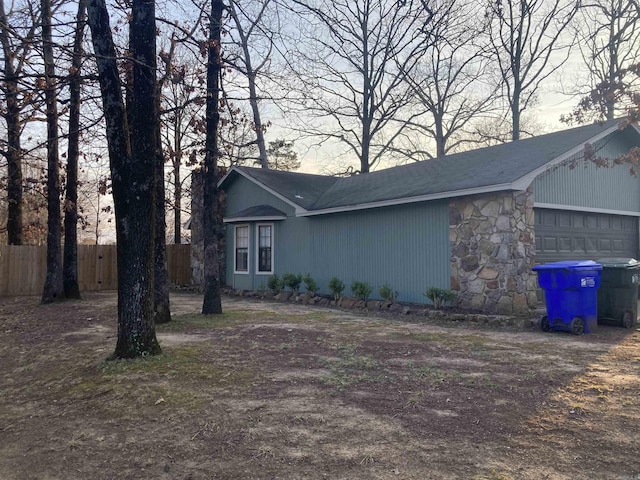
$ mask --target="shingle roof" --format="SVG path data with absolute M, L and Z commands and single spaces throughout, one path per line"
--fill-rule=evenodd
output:
M 616 126 L 618 119 L 601 124 L 589 125 L 494 146 L 446 156 L 442 158 L 408 164 L 350 177 L 336 177 L 285 172 L 244 167 L 235 167 L 265 186 L 277 192 L 292 202 L 310 211 L 367 204 L 408 198 L 450 193 L 493 186 L 509 185 L 575 148 L 581 146 L 594 137 Z
M 308 210 L 312 208 L 313 204 L 339 179 L 337 177 L 270 170 L 260 168 L 240 167 L 235 168 L 259 182 L 275 191 L 290 201 Z
M 264 217 L 266 218 L 281 217 L 285 218 L 287 214 L 269 205 L 257 205 L 229 215 L 226 217 L 239 219 L 242 218 L 255 218 Z

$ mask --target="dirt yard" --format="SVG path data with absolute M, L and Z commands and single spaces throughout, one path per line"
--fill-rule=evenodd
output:
M 172 295 L 173 323 L 157 328 L 164 355 L 141 360 L 105 362 L 115 345 L 115 293 L 86 294 L 84 300 L 40 307 L 35 297 L 0 298 L 0 480 L 101 479 L 501 479 L 640 479 L 640 332 L 602 326 L 595 334 L 578 337 L 567 334 L 411 322 L 402 319 L 359 316 L 341 311 L 244 300 L 227 300 L 223 317 L 200 317 L 201 296 L 186 294 Z

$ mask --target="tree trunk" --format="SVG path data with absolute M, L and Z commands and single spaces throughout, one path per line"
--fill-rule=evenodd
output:
M 181 174 L 182 148 L 181 135 L 179 131 L 181 123 L 181 115 L 176 112 L 176 118 L 174 122 L 174 149 L 173 166 L 174 188 L 174 244 L 182 244 L 181 229 L 181 199 L 182 195 Z
M 8 24 L 5 12 L 4 0 L 0 0 L 0 41 L 2 45 L 4 61 L 4 86 L 6 101 L 6 111 L 4 115 L 7 131 L 7 149 L 6 154 L 8 174 L 7 197 L 8 206 L 7 229 L 9 245 L 22 245 L 22 239 L 23 181 L 21 160 L 22 154 L 20 139 L 21 134 L 20 117 L 20 107 L 18 97 L 19 90 L 17 73 L 15 71 L 13 63 L 14 59 L 9 40 Z
M 50 303 L 63 298 L 61 235 L 60 191 L 59 178 L 58 114 L 53 47 L 51 29 L 51 7 L 50 0 L 41 0 L 42 16 L 42 35 L 45 77 L 45 91 L 47 130 L 47 209 L 48 213 L 47 250 L 47 272 L 43 290 L 42 303 Z
M 206 124 L 206 153 L 204 165 L 203 210 L 204 254 L 204 298 L 202 310 L 202 314 L 215 314 L 222 313 L 220 286 L 221 288 L 219 261 L 219 242 L 223 235 L 222 225 L 217 214 L 219 198 L 217 185 L 218 177 L 218 169 L 217 165 L 218 149 L 219 100 L 220 88 L 219 81 L 222 67 L 221 48 L 221 28 L 222 14 L 224 6 L 222 0 L 212 0 L 211 7 L 208 53 L 207 77 Z
M 86 21 L 86 7 L 85 0 L 80 0 L 78 7 L 76 27 L 73 49 L 72 65 L 70 75 L 70 99 L 67 172 L 66 196 L 64 206 L 65 215 L 64 220 L 64 227 L 63 284 L 65 297 L 79 299 L 80 294 L 78 278 L 77 239 L 77 224 L 78 220 L 77 191 L 80 130 L 81 82 L 81 68 L 82 62 L 84 29 Z
M 439 112 L 436 114 L 434 114 L 435 131 L 436 153 L 436 157 L 439 158 L 446 156 L 446 140 L 444 132 L 443 115 Z
M 131 135 L 135 145 L 130 142 L 127 118 L 121 92 L 121 85 L 105 0 L 92 0 L 88 6 L 88 20 L 97 62 L 106 124 L 115 208 L 118 262 L 118 339 L 113 358 L 132 358 L 161 352 L 155 333 L 153 308 L 154 244 L 154 176 L 156 123 L 158 119 L 155 98 L 155 10 L 153 1 L 133 0 L 130 30 L 130 49 L 133 59 L 133 100 Z
M 261 166 L 261 168 L 268 169 L 269 167 L 263 127 L 259 110 L 256 85 L 256 77 L 255 72 L 250 72 L 247 77 L 250 95 L 249 99 L 252 110 L 255 132 L 256 130 L 256 141 L 258 146 Z M 249 55 L 247 47 L 245 51 L 247 69 L 251 68 L 251 66 L 248 55 Z
M 156 159 L 154 171 L 155 179 L 155 225 L 154 266 L 155 270 L 154 275 L 154 320 L 156 324 L 169 323 L 171 319 L 169 293 L 169 278 L 167 268 L 166 243 L 166 221 L 164 171 L 164 157 L 162 151 L 162 145 L 160 124 L 158 121 L 156 132 Z M 158 93 L 156 107 L 159 113 L 159 95 Z

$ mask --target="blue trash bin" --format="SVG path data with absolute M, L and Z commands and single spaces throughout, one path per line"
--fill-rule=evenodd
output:
M 547 315 L 542 318 L 540 326 L 545 331 L 555 330 L 568 331 L 578 335 L 593 332 L 597 327 L 597 290 L 600 285 L 600 276 L 603 265 L 590 261 L 570 261 L 554 262 L 533 267 L 533 270 L 537 272 L 539 286 L 544 290 Z

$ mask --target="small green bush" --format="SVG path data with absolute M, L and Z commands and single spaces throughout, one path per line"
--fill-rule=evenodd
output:
M 272 290 L 277 293 L 281 291 L 283 287 L 283 285 L 282 281 L 278 275 L 274 275 L 268 278 L 268 288 Z
M 312 295 L 310 296 L 314 296 L 317 290 L 317 285 L 315 281 L 308 272 L 302 279 L 305 284 L 306 290 Z
M 398 292 L 391 289 L 391 287 L 386 283 L 381 287 L 380 287 L 378 292 L 380 296 L 380 297 L 389 302 L 393 302 L 398 296 Z
M 355 297 L 356 297 L 363 301 L 367 301 L 369 297 L 373 290 L 373 289 L 369 283 L 365 282 L 354 281 L 351 285 L 351 289 Z
M 456 293 L 450 289 L 446 289 L 435 287 L 430 287 L 424 295 L 431 300 L 435 308 L 438 309 L 448 304 L 452 304 L 456 299 Z
M 338 301 L 345 287 L 344 283 L 339 279 L 336 277 L 332 277 L 329 281 L 328 286 L 331 291 L 333 295 L 335 300 Z
M 284 273 L 282 279 L 284 287 L 290 288 L 293 292 L 297 294 L 301 284 L 302 280 L 302 276 L 290 273 Z

